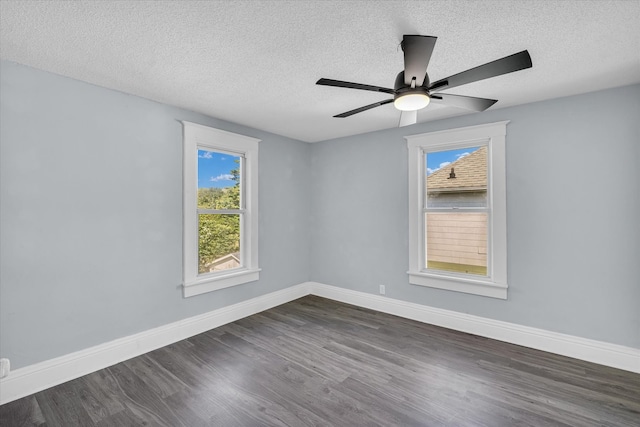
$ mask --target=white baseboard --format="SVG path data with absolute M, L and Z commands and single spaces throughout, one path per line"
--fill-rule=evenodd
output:
M 480 317 L 403 301 L 314 282 L 306 282 L 291 287 L 209 312 L 53 359 L 14 370 L 6 378 L 0 379 L 0 405 L 32 394 L 181 340 L 310 294 L 422 322 L 545 351 L 633 372 L 640 373 L 640 349 L 636 349 Z
M 310 282 L 310 293 L 319 296 L 354 305 L 430 324 L 540 350 L 633 372 L 640 373 L 640 349 L 633 348 L 525 326 L 422 305 L 318 283 Z
M 304 283 L 218 309 L 204 314 L 185 319 L 59 357 L 14 370 L 6 377 L 0 380 L 0 405 L 74 379 L 195 335 L 296 299 L 308 295 L 309 284 Z

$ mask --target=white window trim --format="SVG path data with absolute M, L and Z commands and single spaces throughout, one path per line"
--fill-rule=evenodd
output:
M 184 149 L 183 158 L 183 293 L 185 298 L 249 282 L 259 280 L 258 253 L 258 153 L 259 139 L 217 129 L 182 120 Z M 198 275 L 198 225 L 197 202 L 197 153 L 199 148 L 215 151 L 220 151 L 244 157 L 242 168 L 242 196 L 244 204 L 243 222 L 241 232 L 242 268 L 202 275 Z
M 508 121 L 414 135 L 406 136 L 408 149 L 409 233 L 409 283 L 424 286 L 502 299 L 507 299 L 507 231 L 506 202 L 506 126 Z M 488 183 L 491 189 L 488 202 L 490 207 L 489 224 L 489 236 L 488 277 L 458 276 L 454 274 L 438 273 L 426 270 L 424 266 L 424 220 L 423 220 L 425 165 L 423 153 L 439 147 L 443 150 L 462 144 L 472 144 L 479 141 L 487 145 L 489 156 Z

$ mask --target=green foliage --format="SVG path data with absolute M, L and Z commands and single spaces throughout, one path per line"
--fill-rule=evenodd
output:
M 206 265 L 223 256 L 240 250 L 239 244 L 240 238 L 239 215 L 204 214 L 206 215 L 200 215 L 199 228 L 199 273 L 207 272 Z
M 240 189 L 238 183 L 234 186 L 229 188 L 225 188 L 220 197 L 217 198 L 214 203 L 214 209 L 240 209 Z
M 198 208 L 211 209 L 215 209 L 216 201 L 223 193 L 223 189 L 219 188 L 198 188 Z
M 200 214 L 199 219 L 199 273 L 208 272 L 206 266 L 222 256 L 240 251 L 240 214 Z M 198 188 L 198 207 L 205 209 L 240 209 L 240 200 L 239 169 L 233 169 L 231 173 L 235 182 L 235 186 L 224 188 Z

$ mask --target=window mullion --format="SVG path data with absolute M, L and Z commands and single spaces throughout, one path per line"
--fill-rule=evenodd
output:
M 220 210 L 214 209 L 210 209 L 198 208 L 197 211 L 198 214 L 243 214 L 247 211 L 244 209 L 224 209 Z
M 443 207 L 436 208 L 430 207 L 432 208 L 423 208 L 424 213 L 431 212 L 435 213 L 439 212 L 443 212 L 462 213 L 467 212 L 471 213 L 476 212 L 482 212 L 486 213 L 490 212 L 490 208 L 486 207 L 457 207 L 441 208 Z

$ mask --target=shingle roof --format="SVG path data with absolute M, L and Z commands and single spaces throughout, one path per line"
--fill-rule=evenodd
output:
M 487 183 L 487 146 L 482 146 L 471 154 L 463 157 L 431 174 L 427 178 L 427 187 L 428 191 L 432 190 L 441 191 L 451 189 L 486 189 Z M 449 178 L 451 170 L 454 167 L 455 178 Z

